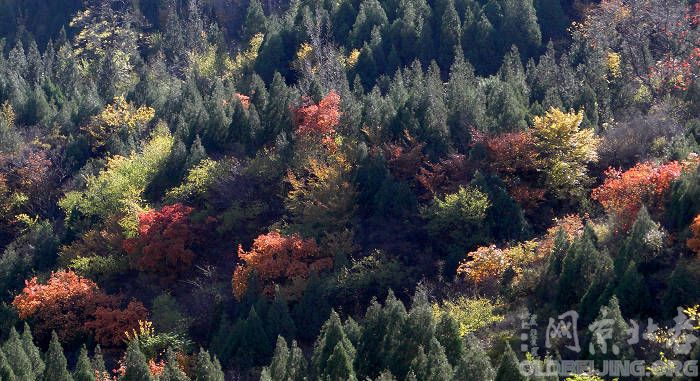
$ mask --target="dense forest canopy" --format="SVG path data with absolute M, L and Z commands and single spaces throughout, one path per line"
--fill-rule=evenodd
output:
M 689 380 L 696 378 L 700 349 L 700 5 L 697 0 L 51 0 L 0 0 L 0 381 L 406 380 L 515 381 Z M 601 366 L 627 363 L 627 372 L 595 374 L 589 368 L 550 373 L 533 371 L 564 361 Z M 629 361 L 642 364 L 630 373 Z

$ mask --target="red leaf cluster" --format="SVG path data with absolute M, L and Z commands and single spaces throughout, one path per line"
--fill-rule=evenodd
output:
M 294 117 L 297 135 L 304 136 L 327 137 L 335 133 L 335 127 L 339 125 L 341 115 L 340 108 L 340 96 L 332 90 L 328 95 L 321 100 L 318 104 L 311 103 L 298 108 L 294 112 Z
M 605 172 L 606 178 L 603 184 L 593 190 L 591 197 L 601 203 L 605 210 L 618 218 L 622 229 L 626 231 L 631 226 L 643 204 L 650 208 L 660 209 L 662 198 L 673 180 L 677 179 L 682 174 L 683 166 L 679 163 L 674 161 L 660 165 L 648 162 L 640 163 L 626 171 L 610 168 Z
M 271 232 L 259 236 L 254 240 L 251 250 L 246 252 L 239 244 L 238 255 L 240 262 L 235 269 L 232 283 L 235 296 L 240 299 L 246 291 L 250 275 L 254 271 L 256 276 L 261 280 L 264 286 L 264 293 L 268 295 L 274 295 L 276 285 L 283 286 L 293 281 L 305 281 L 313 272 L 320 272 L 332 268 L 333 262 L 331 257 L 323 256 L 314 240 L 302 238 L 298 235 L 284 236 L 277 232 Z
M 35 277 L 27 281 L 22 293 L 16 296 L 11 304 L 17 309 L 20 319 L 33 318 L 37 336 L 46 338 L 54 330 L 63 342 L 70 342 L 82 336 L 93 334 L 100 344 L 108 347 L 122 344 L 122 340 L 117 340 L 113 337 L 124 338 L 124 331 L 137 326 L 139 319 L 144 319 L 147 313 L 145 307 L 139 302 L 131 302 L 125 310 L 118 309 L 119 298 L 104 294 L 93 281 L 79 276 L 71 271 L 53 272 L 47 282 L 43 284 Z M 105 319 L 106 310 L 111 314 L 111 319 Z
M 152 210 L 142 213 L 139 217 L 138 236 L 124 241 L 124 248 L 129 256 L 132 266 L 142 271 L 158 275 L 166 280 L 174 278 L 191 267 L 195 254 L 190 248 L 194 239 L 194 233 L 190 221 L 190 215 L 194 209 L 179 203 L 165 206 L 158 210 Z

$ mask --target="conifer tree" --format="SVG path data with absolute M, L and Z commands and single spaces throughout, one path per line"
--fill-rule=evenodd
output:
M 175 353 L 172 348 L 168 348 L 166 355 L 166 363 L 163 372 L 160 376 L 159 381 L 190 381 L 189 377 L 181 370 L 176 357 Z
M 154 381 L 153 377 L 150 372 L 146 357 L 142 351 L 139 344 L 136 340 L 132 340 L 128 345 L 126 353 L 125 364 L 125 373 L 123 377 L 123 381 Z
M 527 380 L 527 377 L 521 374 L 519 366 L 519 361 L 516 355 L 510 346 L 511 345 L 505 344 L 505 350 L 501 358 L 500 364 L 496 374 L 495 381 L 523 381 Z
M 249 3 L 243 26 L 243 33 L 242 35 L 243 41 L 250 41 L 253 36 L 259 33 L 265 34 L 267 31 L 267 19 L 264 13 L 260 0 L 251 0 Z
M 73 381 L 96 381 L 95 373 L 90 362 L 87 351 L 86 347 L 83 345 L 81 348 L 77 362 L 73 374 Z
M 194 381 L 224 381 L 224 374 L 217 358 L 215 357 L 212 359 L 207 351 L 201 349 L 197 357 L 195 377 Z
M 0 349 L 0 380 L 5 381 L 16 381 L 17 379 L 4 353 Z
M 46 364 L 43 376 L 43 381 L 74 381 L 67 368 L 67 361 L 64 355 L 63 349 L 55 332 L 52 332 L 52 336 L 46 356 Z
M 2 344 L 2 349 L 9 364 L 18 380 L 32 379 L 33 371 L 29 358 L 24 350 L 20 336 L 14 328 L 13 326 L 6 341 Z
M 280 335 L 289 341 L 294 338 L 295 329 L 294 322 L 290 315 L 288 306 L 286 302 L 278 291 L 276 294 L 275 298 L 267 312 L 265 321 L 266 333 L 268 338 L 272 340 L 279 335 Z
M 269 380 L 285 380 L 287 373 L 287 363 L 289 359 L 289 349 L 285 340 L 282 336 L 278 336 L 271 364 L 262 371 L 266 373 Z
M 103 375 L 107 374 L 107 372 L 102 352 L 101 347 L 97 344 L 95 351 L 91 364 L 92 364 L 92 369 L 99 375 Z
M 460 19 L 453 0 L 447 0 L 444 9 L 444 11 L 440 25 L 440 36 L 439 43 L 438 62 L 443 69 L 446 70 L 453 64 L 455 56 L 455 52 L 461 52 L 461 35 L 462 31 L 461 26 Z
M 355 357 L 355 349 L 345 333 L 339 316 L 335 311 L 331 311 L 330 317 L 323 326 L 316 342 L 312 358 L 312 364 L 314 373 L 318 378 L 323 379 L 327 377 L 338 377 L 343 374 L 349 377 L 355 377 L 352 365 L 349 370 L 344 364 L 352 364 Z
M 21 338 L 22 342 L 22 346 L 32 366 L 32 373 L 37 379 L 40 378 L 44 371 L 45 366 L 40 349 L 34 344 L 32 333 L 29 326 L 25 321 L 23 332 Z
M 449 314 L 443 314 L 437 324 L 436 329 L 436 338 L 442 346 L 449 362 L 453 367 L 457 366 L 466 354 L 464 348 L 462 337 L 460 335 L 458 322 Z
M 495 371 L 492 366 L 487 354 L 479 343 L 477 338 L 470 334 L 464 338 L 465 352 L 464 356 L 455 369 L 455 379 L 462 381 L 493 381 L 495 377 Z
M 446 355 L 443 347 L 437 339 L 434 336 L 431 341 L 427 357 L 427 365 L 428 373 L 425 379 L 427 381 L 449 381 L 453 379 L 453 370 Z

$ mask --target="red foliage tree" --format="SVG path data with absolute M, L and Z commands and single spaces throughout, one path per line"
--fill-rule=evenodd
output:
M 297 135 L 302 136 L 328 137 L 334 135 L 335 129 L 339 124 L 341 115 L 340 108 L 340 96 L 332 90 L 328 95 L 321 100 L 318 104 L 308 104 L 300 107 L 294 111 L 294 116 Z
M 265 295 L 274 295 L 276 285 L 282 286 L 303 284 L 312 272 L 318 272 L 332 268 L 333 264 L 333 259 L 322 254 L 314 240 L 304 239 L 298 235 L 284 236 L 277 232 L 273 232 L 259 236 L 254 240 L 251 250 L 246 252 L 239 244 L 238 255 L 240 262 L 235 269 L 232 283 L 235 296 L 240 299 L 244 294 L 247 288 L 249 278 L 253 272 L 263 284 Z M 287 290 L 292 297 L 299 290 L 289 288 Z
M 93 331 L 96 341 L 105 346 L 118 346 L 122 345 L 125 339 L 125 333 L 130 332 L 138 327 L 138 322 L 147 320 L 148 311 L 140 301 L 131 301 L 124 310 L 110 306 L 101 306 L 96 309 L 93 320 L 86 323 L 85 327 Z
M 84 336 L 95 334 L 99 343 L 109 347 L 123 343 L 114 339 L 111 335 L 124 337 L 125 328 L 134 327 L 137 323 L 139 318 L 143 318 L 147 314 L 144 306 L 138 302 L 133 302 L 123 311 L 118 308 L 120 298 L 104 294 L 93 281 L 81 277 L 70 271 L 59 271 L 52 274 L 46 283 L 40 283 L 36 277 L 27 281 L 23 292 L 15 297 L 12 303 L 17 310 L 21 319 L 33 319 L 36 333 L 39 337 L 46 338 L 55 330 L 62 342 L 69 342 Z M 117 320 L 118 324 L 106 319 L 105 311 L 111 311 L 114 316 L 121 316 Z M 107 336 L 106 329 L 118 330 Z M 97 329 L 101 331 L 97 336 Z
M 190 220 L 193 208 L 178 203 L 165 206 L 158 210 L 150 210 L 141 214 L 139 218 L 138 236 L 134 238 L 125 240 L 123 245 L 129 256 L 131 265 L 141 271 L 159 275 L 165 280 L 174 278 L 191 267 L 195 254 L 190 248 L 194 239 L 193 229 Z
M 661 202 L 666 191 L 670 186 L 672 181 L 680 176 L 684 165 L 674 161 L 660 165 L 648 162 L 640 163 L 626 171 L 610 168 L 605 172 L 606 178 L 603 184 L 592 191 L 592 198 L 601 203 L 605 210 L 618 218 L 620 225 L 623 230 L 629 229 L 634 221 L 640 209 L 644 203 L 648 208 L 657 210 L 662 207 Z

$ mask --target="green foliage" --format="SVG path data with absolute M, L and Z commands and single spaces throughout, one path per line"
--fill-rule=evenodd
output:
M 515 353 L 510 346 L 511 345 L 506 344 L 504 353 L 502 354 L 501 361 L 496 373 L 494 381 L 514 381 L 527 380 L 528 378 L 520 373 L 519 361 Z
M 138 341 L 132 340 L 128 345 L 125 360 L 125 372 L 122 379 L 125 381 L 154 381 L 149 369 L 146 357 L 140 348 Z
M 333 381 L 348 380 L 357 380 L 353 366 L 353 362 L 356 354 L 355 348 L 345 334 L 340 318 L 336 312 L 332 311 L 329 320 L 324 324 L 314 347 L 314 351 L 311 362 L 316 377 Z
M 221 365 L 216 357 L 212 358 L 207 351 L 200 349 L 199 353 L 197 357 L 194 381 L 224 381 L 224 374 L 221 368 Z
M 164 165 L 169 155 L 173 140 L 169 133 L 161 131 L 153 135 L 141 152 L 132 154 L 128 157 L 114 157 L 109 160 L 106 168 L 97 175 L 88 177 L 84 191 L 74 191 L 68 192 L 59 204 L 66 214 L 66 220 L 69 225 L 75 228 L 77 223 L 81 218 L 102 220 L 112 215 L 125 216 L 121 223 L 127 235 L 134 235 L 136 227 L 136 214 L 145 207 L 143 196 L 144 191 L 162 165 Z
M 67 368 L 67 361 L 64 355 L 63 349 L 55 332 L 52 332 L 52 335 L 48 350 L 46 354 L 46 366 L 43 375 L 43 381 L 73 381 L 73 379 Z
M 190 379 L 180 368 L 174 351 L 170 347 L 166 353 L 166 359 L 165 367 L 162 374 L 160 376 L 159 381 L 189 381 Z
M 84 345 L 81 348 L 75 367 L 75 371 L 74 371 L 72 376 L 74 381 L 96 381 L 95 375 L 95 371 L 93 370 L 92 365 L 88 356 L 87 350 Z
M 32 366 L 32 372 L 35 378 L 39 378 L 43 375 L 45 367 L 41 352 L 34 342 L 32 334 L 29 325 L 25 322 L 22 334 L 21 336 L 22 346 L 27 357 Z

